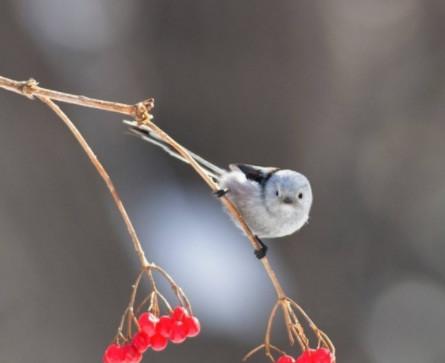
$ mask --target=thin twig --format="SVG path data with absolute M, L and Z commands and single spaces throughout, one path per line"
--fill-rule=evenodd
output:
M 137 105 L 133 105 L 96 99 L 80 95 L 76 95 L 43 88 L 38 86 L 38 82 L 33 79 L 29 79 L 28 81 L 17 81 L 4 77 L 0 76 L 0 87 L 19 94 L 24 95 L 31 99 L 35 96 L 41 96 L 53 100 L 101 110 L 118 113 L 134 117 L 139 117 L 139 109 Z M 149 112 L 154 106 L 153 99 L 148 99 L 142 102 Z
M 266 330 L 265 337 L 264 341 L 265 353 L 273 362 L 275 360 L 274 359 L 270 351 L 271 342 L 270 344 L 270 342 L 272 331 L 273 322 L 278 309 L 281 304 L 280 300 L 278 300 L 274 306 L 269 317 Z
M 266 344 L 264 343 L 260 345 L 253 349 L 245 355 L 242 359 L 243 362 L 247 361 L 249 358 L 262 349 L 266 349 Z M 286 354 L 284 351 L 275 346 L 271 344 L 268 346 L 273 350 L 281 354 L 282 355 Z M 273 361 L 271 362 L 276 362 L 271 354 L 270 356 L 267 356 Z
M 115 203 L 123 219 L 133 243 L 134 248 L 138 256 L 141 265 L 145 268 L 149 265 L 140 241 L 138 237 L 135 229 L 131 221 L 119 195 L 109 175 L 92 150 L 82 135 L 68 117 L 61 109 L 58 105 L 57 105 L 49 98 L 46 96 L 35 95 L 38 98 L 55 112 L 70 130 L 83 149 L 105 183 L 110 192 Z
M 280 303 L 283 315 L 284 321 L 288 335 L 288 337 L 290 345 L 294 345 L 295 341 L 294 337 L 292 334 L 292 323 L 290 318 L 289 313 L 287 309 L 287 302 L 288 301 L 284 300 Z

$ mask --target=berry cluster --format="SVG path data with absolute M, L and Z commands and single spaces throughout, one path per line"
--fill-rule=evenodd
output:
M 335 361 L 333 354 L 329 350 L 325 348 L 319 348 L 317 349 L 310 349 L 306 350 L 296 359 L 288 355 L 283 355 L 279 357 L 276 363 L 334 363 Z
M 184 342 L 187 338 L 197 336 L 200 331 L 200 323 L 196 317 L 189 315 L 186 309 L 180 306 L 175 308 L 170 315 L 165 315 L 158 318 L 153 314 L 149 312 L 144 312 L 138 317 L 139 331 L 132 337 L 131 342 L 121 345 L 114 343 L 109 345 L 104 354 L 103 363 L 139 363 L 142 358 L 142 354 L 149 348 L 155 351 L 163 351 L 167 346 L 169 341 L 176 344 Z

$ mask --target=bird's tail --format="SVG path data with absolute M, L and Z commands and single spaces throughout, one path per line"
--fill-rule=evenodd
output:
M 189 162 L 170 146 L 163 141 L 162 140 L 157 133 L 150 130 L 146 127 L 142 125 L 139 125 L 134 121 L 123 120 L 124 123 L 129 126 L 129 130 L 131 134 L 136 136 L 161 148 L 166 152 L 172 156 L 180 160 L 185 163 L 189 164 Z M 188 150 L 187 150 L 193 158 L 206 172 L 206 173 L 216 181 L 218 180 L 225 171 L 212 163 L 208 161 L 196 154 Z

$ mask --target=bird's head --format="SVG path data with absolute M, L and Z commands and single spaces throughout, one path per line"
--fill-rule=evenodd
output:
M 283 214 L 297 214 L 299 217 L 307 219 L 309 214 L 313 199 L 311 187 L 308 179 L 303 175 L 295 171 L 289 170 L 278 170 L 270 176 L 270 177 L 266 182 L 264 188 L 266 208 L 271 212 L 278 215 Z

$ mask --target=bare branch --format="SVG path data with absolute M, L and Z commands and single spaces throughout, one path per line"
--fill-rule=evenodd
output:
M 109 175 L 101 163 L 97 158 L 93 151 L 79 131 L 64 112 L 49 98 L 45 96 L 37 95 L 35 96 L 44 103 L 59 116 L 72 133 L 83 149 L 101 177 L 104 181 L 112 196 L 113 200 L 123 219 L 133 243 L 134 248 L 139 258 L 141 264 L 144 268 L 149 265 L 137 234 L 119 195 Z
M 140 117 L 138 105 L 130 105 L 122 103 L 101 100 L 79 95 L 70 94 L 39 87 L 37 81 L 33 79 L 29 79 L 28 81 L 17 81 L 0 76 L 0 87 L 27 97 L 31 99 L 35 96 L 41 96 L 54 101 L 58 101 L 77 105 L 126 115 L 138 118 Z M 154 99 L 148 99 L 141 102 L 149 112 L 154 106 Z

